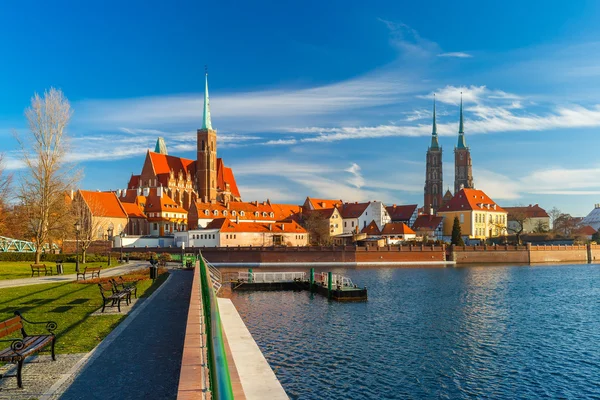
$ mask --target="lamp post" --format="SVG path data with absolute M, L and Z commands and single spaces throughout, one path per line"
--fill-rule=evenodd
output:
M 111 226 L 109 226 L 107 230 L 108 239 L 109 243 L 108 262 L 108 266 L 111 266 L 111 257 L 112 245 L 113 231 L 113 227 Z
M 184 255 L 185 257 L 185 242 L 181 242 L 182 256 L 181 255 L 182 268 L 186 267 L 185 266 Z
M 123 239 L 125 235 L 124 231 L 121 231 L 119 235 L 120 237 L 120 256 L 121 264 L 123 261 Z
M 77 221 L 74 226 L 75 227 L 76 237 L 76 272 L 79 273 L 79 237 L 81 226 L 80 222 L 78 221 Z

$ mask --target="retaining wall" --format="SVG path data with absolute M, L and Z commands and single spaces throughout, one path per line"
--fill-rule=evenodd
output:
M 595 260 L 600 262 L 600 245 L 591 244 L 585 245 L 534 245 L 528 244 L 525 246 L 505 246 L 501 245 L 487 246 L 453 246 L 451 249 L 451 258 L 458 264 L 491 263 L 527 263 L 531 264 L 540 263 L 594 262 Z

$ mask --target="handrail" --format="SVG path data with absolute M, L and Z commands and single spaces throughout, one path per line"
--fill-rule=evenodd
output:
M 221 319 L 218 307 L 217 299 L 210 272 L 204 257 L 200 255 L 199 263 L 200 265 L 201 289 L 204 311 L 205 324 L 207 334 L 208 360 L 210 389 L 212 393 L 212 398 L 216 400 L 233 400 L 234 398 L 224 344 L 222 329 Z

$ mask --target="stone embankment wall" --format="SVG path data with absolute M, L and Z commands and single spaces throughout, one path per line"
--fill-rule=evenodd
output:
M 489 263 L 526 263 L 530 264 L 541 263 L 589 262 L 600 261 L 600 245 L 591 244 L 585 245 L 534 245 L 528 244 L 525 246 L 512 246 L 504 245 L 482 246 L 455 246 L 451 248 L 451 258 L 458 264 Z
M 315 263 L 322 262 L 335 263 L 343 263 L 394 262 L 445 262 L 445 246 L 400 246 L 372 247 L 336 246 L 324 247 L 241 247 L 219 248 L 201 248 L 202 253 L 207 260 L 212 263 L 282 263 L 298 262 Z

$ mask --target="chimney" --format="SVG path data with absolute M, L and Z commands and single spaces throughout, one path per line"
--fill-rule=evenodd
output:
M 162 197 L 163 193 L 163 189 L 161 185 L 160 187 L 157 188 L 157 193 L 158 197 Z
M 142 195 L 142 191 L 141 187 L 138 187 L 137 190 L 137 196 L 141 196 Z
M 268 224 L 269 227 L 269 231 L 272 231 L 272 224 Z
M 464 184 L 460 184 L 460 189 L 459 187 L 460 190 L 464 189 Z
M 429 214 L 432 215 L 434 215 L 434 211 L 433 207 L 430 206 L 430 210 Z

